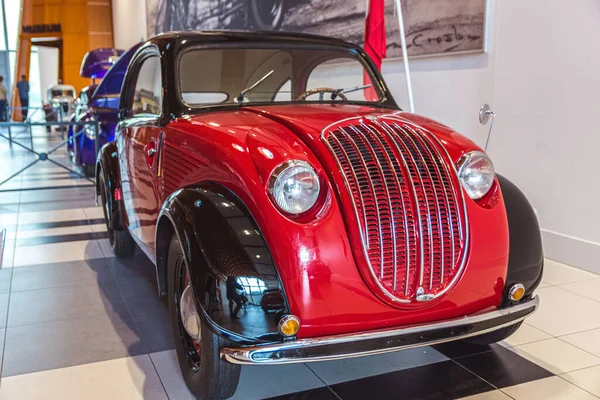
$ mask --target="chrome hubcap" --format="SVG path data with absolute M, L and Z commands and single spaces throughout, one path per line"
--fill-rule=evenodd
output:
M 200 320 L 194 302 L 191 285 L 188 284 L 184 290 L 180 302 L 180 310 L 182 323 L 188 335 L 197 342 L 199 342 L 201 338 Z

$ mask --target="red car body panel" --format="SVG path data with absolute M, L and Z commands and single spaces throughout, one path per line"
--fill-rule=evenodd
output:
M 442 142 L 454 164 L 467 152 L 479 149 L 474 143 L 441 124 L 412 114 L 386 109 L 352 105 L 274 105 L 261 107 L 245 107 L 235 111 L 215 111 L 176 119 L 163 129 L 163 146 L 159 158 L 129 157 L 129 165 L 121 165 L 123 191 L 131 191 L 131 201 L 125 203 L 130 230 L 144 251 L 155 261 L 154 239 L 152 235 L 159 207 L 175 189 L 206 181 L 214 182 L 228 188 L 245 204 L 260 228 L 279 272 L 291 313 L 299 317 L 301 325 L 297 338 L 314 337 L 435 321 L 471 314 L 497 307 L 500 303 L 507 273 L 509 242 L 507 216 L 498 186 L 493 192 L 494 202 L 476 202 L 465 196 L 470 236 L 465 269 L 458 281 L 447 294 L 432 302 L 393 306 L 381 300 L 367 285 L 361 275 L 353 249 L 360 244 L 355 217 L 348 212 L 351 208 L 350 199 L 344 191 L 335 161 L 320 139 L 321 131 L 329 125 L 341 120 L 369 115 L 378 116 L 391 115 L 430 132 Z M 271 201 L 267 187 L 270 174 L 282 162 L 291 159 L 308 161 L 320 176 L 324 188 L 314 210 L 298 219 L 283 215 Z M 120 139 L 119 149 L 146 148 L 159 140 L 159 129 L 129 130 Z

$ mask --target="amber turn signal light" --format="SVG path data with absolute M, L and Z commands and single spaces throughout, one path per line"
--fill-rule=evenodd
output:
M 280 333 L 285 336 L 292 336 L 296 334 L 299 329 L 300 325 L 300 321 L 296 316 L 292 315 L 284 315 L 279 322 L 278 327 Z
M 510 289 L 508 294 L 511 301 L 519 301 L 523 298 L 525 294 L 525 289 L 522 283 L 517 283 L 513 285 L 512 285 Z

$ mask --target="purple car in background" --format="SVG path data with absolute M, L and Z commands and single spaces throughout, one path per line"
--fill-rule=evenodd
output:
M 93 79 L 93 84 L 81 90 L 75 112 L 71 119 L 76 124 L 69 126 L 68 145 L 74 164 L 82 167 L 86 176 L 94 176 L 97 151 L 103 145 L 114 140 L 114 133 L 118 118 L 119 99 L 124 76 L 130 61 L 140 44 L 139 44 L 126 51 L 111 49 L 98 49 L 88 52 L 83 60 L 80 75 Z M 96 149 L 96 130 L 93 124 L 80 125 L 76 123 L 97 121 L 99 126 L 99 143 Z M 102 79 L 98 85 L 94 84 L 96 79 Z

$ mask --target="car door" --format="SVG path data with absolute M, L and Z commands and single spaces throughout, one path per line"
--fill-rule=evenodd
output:
M 117 140 L 121 169 L 123 197 L 129 230 L 145 253 L 152 258 L 154 245 L 155 227 L 159 210 L 157 169 L 158 171 L 158 146 L 161 134 L 159 123 L 162 112 L 162 81 L 161 62 L 158 53 L 150 50 L 137 57 L 132 64 L 132 79 L 125 82 L 133 88 L 124 99 L 127 104 L 117 128 L 119 133 Z

